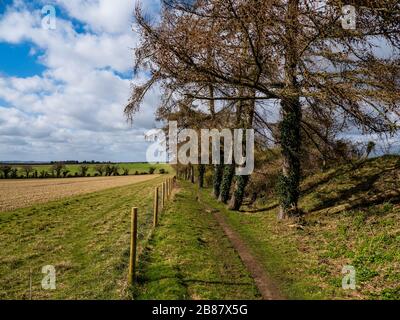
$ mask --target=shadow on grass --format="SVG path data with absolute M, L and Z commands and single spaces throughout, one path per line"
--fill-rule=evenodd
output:
M 356 181 L 354 185 L 346 189 L 336 191 L 336 196 L 330 196 L 330 192 L 315 191 L 317 199 L 321 202 L 308 212 L 313 212 L 333 207 L 342 204 L 348 204 L 346 210 L 362 209 L 373 205 L 377 205 L 389 201 L 392 203 L 396 203 L 400 202 L 400 190 L 397 188 L 390 190 L 386 189 L 384 190 L 380 189 L 377 182 L 381 178 L 385 176 L 393 176 L 392 172 L 400 168 L 399 163 L 390 169 L 380 167 L 379 165 L 369 166 L 372 170 L 369 172 L 363 172 L 363 175 L 360 174 L 346 178 L 351 182 Z M 327 182 L 325 181 L 331 179 L 336 175 L 329 175 L 329 179 L 325 178 L 321 181 Z M 375 195 L 370 195 L 369 191 L 375 191 Z M 357 197 L 354 201 L 349 199 L 355 196 Z M 396 181 L 394 177 L 392 181 Z M 316 185 L 320 185 L 323 183 L 319 183 Z M 351 173 L 351 170 L 346 172 Z
M 270 206 L 262 208 L 250 209 L 240 209 L 239 212 L 248 213 L 256 213 L 260 212 L 269 211 L 274 209 L 278 207 L 280 205 L 277 203 Z

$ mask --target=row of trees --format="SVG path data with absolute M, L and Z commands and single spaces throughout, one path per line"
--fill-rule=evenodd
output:
M 281 170 L 275 186 L 279 192 L 280 204 L 280 218 L 301 214 L 298 205 L 304 161 L 311 149 L 316 150 L 324 164 L 331 158 L 350 153 L 348 145 L 337 137 L 346 129 L 358 128 L 361 132 L 392 136 L 398 129 L 400 92 L 400 60 L 399 56 L 400 42 L 400 1 L 379 0 L 352 1 L 330 0 L 325 1 L 297 0 L 200 0 L 194 1 L 164 0 L 161 19 L 152 24 L 138 5 L 135 12 L 138 31 L 142 41 L 135 53 L 135 72 L 145 72 L 151 76 L 147 82 L 133 87 L 131 98 L 124 112 L 131 120 L 139 109 L 146 93 L 155 86 L 163 91 L 163 99 L 157 113 L 160 120 L 177 120 L 181 128 L 255 128 L 257 135 L 256 140 L 258 149 L 265 153 L 274 148 L 279 148 Z M 221 164 L 214 167 L 214 195 L 235 209 L 241 205 L 245 188 L 249 181 L 248 177 L 234 177 L 234 166 Z M 356 7 L 356 29 L 343 28 L 342 9 L 347 3 Z M 184 171 L 194 178 L 194 166 L 189 165 Z M 205 168 L 198 166 L 199 185 Z M 235 186 L 230 194 L 232 180 Z
M 78 170 L 72 175 L 71 171 L 64 162 L 52 163 L 50 170 L 38 170 L 34 167 L 30 165 L 26 165 L 19 169 L 8 165 L 0 165 L 0 178 L 8 179 L 9 178 L 13 179 L 22 178 L 47 178 L 52 177 L 56 178 L 79 177 L 86 177 L 91 175 L 88 172 L 90 168 L 88 165 L 84 164 L 78 166 Z M 125 176 L 129 175 L 129 168 L 121 168 L 117 165 L 111 164 L 98 164 L 94 166 L 94 176 L 118 176 L 122 175 Z M 156 169 L 156 168 L 150 166 L 148 172 L 140 172 L 136 171 L 134 175 L 145 174 L 154 174 Z M 160 169 L 160 173 L 165 173 L 165 169 Z

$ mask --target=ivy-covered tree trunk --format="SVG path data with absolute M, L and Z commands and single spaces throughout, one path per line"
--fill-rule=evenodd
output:
M 300 158 L 301 132 L 300 128 L 301 124 L 301 107 L 298 99 L 295 101 L 291 100 L 282 102 L 282 112 L 283 118 L 280 124 L 280 134 L 282 158 L 283 158 L 282 173 L 279 179 L 278 186 L 278 193 L 279 195 L 281 208 L 278 217 L 280 219 L 284 219 L 289 216 L 298 214 L 298 201 L 300 194 L 300 187 L 301 169 Z
M 229 209 L 234 210 L 239 210 L 242 204 L 244 199 L 245 191 L 247 185 L 250 180 L 250 176 L 235 176 L 235 183 L 234 190 L 231 197 L 229 201 Z M 239 105 L 239 109 L 237 113 L 237 120 L 238 126 L 242 127 L 246 129 L 251 129 L 253 126 L 255 107 L 255 99 L 254 100 L 242 102 Z M 246 135 L 244 132 L 243 137 L 243 150 L 246 150 Z M 251 90 L 248 94 L 255 97 L 255 91 Z
M 288 47 L 285 53 L 285 88 L 287 93 L 281 101 L 281 106 L 282 120 L 279 126 L 280 132 L 280 143 L 283 162 L 282 167 L 282 173 L 279 179 L 277 187 L 280 200 L 280 211 L 278 215 L 278 219 L 283 219 L 298 214 L 298 201 L 300 194 L 300 189 L 299 189 L 301 173 L 300 155 L 301 141 L 301 121 L 302 117 L 300 97 L 300 91 L 297 77 L 299 56 L 297 51 L 298 45 L 299 5 L 300 0 L 289 0 L 286 18 L 286 36 L 288 43 Z
M 199 188 L 203 188 L 204 186 L 204 176 L 206 169 L 206 168 L 204 164 L 199 164 L 198 167 L 198 184 Z
M 219 196 L 219 201 L 220 201 L 226 204 L 228 202 L 233 178 L 234 177 L 235 167 L 233 164 L 229 164 L 224 166 L 224 170 L 222 179 L 220 195 Z
M 216 199 L 218 199 L 220 195 L 220 191 L 223 173 L 223 168 L 225 167 L 221 164 L 216 164 L 218 165 L 214 165 L 213 184 L 213 194 Z
M 229 209 L 237 211 L 238 210 L 239 210 L 243 202 L 244 197 L 245 193 L 245 189 L 249 180 L 249 176 L 245 175 L 247 176 L 236 176 L 235 179 L 235 188 L 229 203 Z

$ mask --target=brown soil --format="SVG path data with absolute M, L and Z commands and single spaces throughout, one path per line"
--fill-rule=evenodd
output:
M 225 219 L 223 215 L 218 212 L 213 211 L 213 215 L 218 222 L 231 242 L 233 246 L 238 253 L 240 257 L 244 264 L 251 274 L 254 280 L 256 285 L 260 292 L 264 300 L 283 300 L 283 298 L 274 284 L 269 277 L 265 272 L 264 269 L 257 259 L 251 254 L 249 248 L 243 241 L 240 237 L 228 224 Z
M 37 203 L 42 203 L 67 197 L 94 192 L 110 188 L 128 185 L 146 181 L 160 176 L 158 175 L 145 175 L 141 176 L 102 177 L 82 178 L 52 179 L 11 180 L 0 180 L 0 212 L 5 211 L 10 211 L 19 208 L 28 207 Z
M 226 221 L 225 217 L 217 210 L 212 208 L 201 200 L 198 193 L 197 200 L 203 203 L 207 208 L 207 213 L 212 213 L 214 217 L 219 224 L 230 241 L 253 278 L 258 289 L 264 300 L 283 300 L 285 299 L 280 293 L 276 286 L 265 271 L 262 265 L 254 255 L 253 255 L 248 247 L 237 232 L 232 229 Z

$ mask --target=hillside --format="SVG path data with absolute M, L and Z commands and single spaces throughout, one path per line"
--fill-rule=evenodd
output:
M 185 181 L 180 181 L 181 191 L 175 201 L 179 212 L 168 213 L 181 218 L 166 215 L 162 220 L 162 225 L 156 232 L 151 248 L 152 253 L 162 252 L 162 260 L 175 270 L 185 270 L 186 275 L 176 275 L 175 281 L 185 286 L 187 278 L 192 278 L 190 261 L 201 269 L 202 261 L 207 261 L 207 251 L 197 251 L 196 237 L 207 237 L 202 229 L 192 225 L 180 228 L 182 217 L 197 216 L 203 221 L 213 221 L 213 214 L 222 215 L 232 230 L 238 234 L 253 256 L 257 259 L 283 296 L 289 299 L 400 299 L 400 157 L 386 156 L 354 165 L 349 164 L 310 176 L 302 183 L 303 195 L 299 204 L 306 213 L 305 217 L 299 220 L 278 221 L 276 217 L 278 212 L 278 199 L 271 199 L 254 207 L 243 208 L 242 212 L 228 211 L 226 207 L 212 198 L 210 189 L 198 190 L 197 186 Z M 342 285 L 342 270 L 343 266 L 353 266 L 356 271 L 356 290 L 343 290 Z M 149 292 L 161 292 L 163 288 L 144 276 L 139 297 L 148 296 Z M 144 273 L 155 270 L 160 262 L 149 260 L 143 265 Z M 166 243 L 180 243 L 179 248 L 166 250 Z M 210 288 L 206 286 L 196 296 L 204 297 Z M 227 292 L 228 286 L 222 283 L 218 292 Z M 182 297 L 170 292 L 167 296 L 172 299 Z M 186 240 L 192 232 L 195 236 L 193 242 Z M 195 249 L 197 259 L 193 262 L 191 253 Z M 199 213 L 189 208 L 202 208 Z
M 241 213 L 230 212 L 212 199 L 207 191 L 203 192 L 209 202 L 220 209 L 226 216 L 232 227 L 238 231 L 288 298 L 314 298 L 333 299 L 337 298 L 386 299 L 400 299 L 400 157 L 386 156 L 369 160 L 356 166 L 347 165 L 308 177 L 302 185 L 303 193 L 300 203 L 301 208 L 307 213 L 302 221 L 290 221 L 278 222 L 276 218 L 278 208 L 276 199 L 271 199 L 256 210 L 248 208 Z M 346 265 L 355 266 L 357 286 L 355 290 L 342 290 L 342 268 Z

